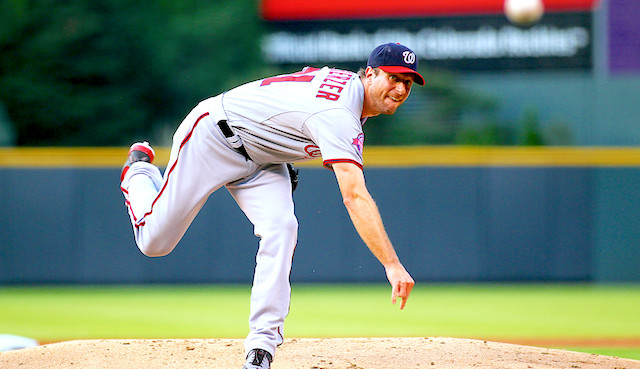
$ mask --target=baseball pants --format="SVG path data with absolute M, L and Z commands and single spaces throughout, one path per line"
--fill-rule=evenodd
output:
M 245 349 L 263 348 L 275 356 L 275 348 L 283 342 L 283 324 L 289 309 L 291 292 L 289 278 L 293 254 L 297 241 L 298 222 L 295 216 L 289 175 L 285 164 L 258 164 L 248 160 L 230 146 L 215 122 L 225 118 L 222 109 L 217 107 L 215 103 L 200 103 L 184 120 L 174 135 L 170 158 L 163 177 L 157 167 L 145 162 L 135 162 L 125 176 L 122 185 L 137 244 L 142 253 L 148 256 L 161 256 L 169 254 L 176 246 L 209 196 L 224 185 L 254 226 L 254 234 L 260 238 L 251 294 L 249 325 L 250 331 L 245 340 Z

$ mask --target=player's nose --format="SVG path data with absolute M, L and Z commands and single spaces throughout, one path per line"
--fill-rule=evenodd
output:
M 402 82 L 398 82 L 395 87 L 396 90 L 400 93 L 404 95 L 407 91 L 406 85 Z

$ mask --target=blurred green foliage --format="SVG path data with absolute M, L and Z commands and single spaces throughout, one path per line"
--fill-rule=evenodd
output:
M 164 124 L 175 126 L 196 102 L 232 86 L 248 76 L 258 77 L 261 68 L 259 42 L 260 27 L 254 2 L 243 0 L 190 1 L 74 0 L 63 1 L 47 0 L 1 0 L 0 16 L 0 100 L 5 104 L 16 133 L 18 145 L 120 145 L 152 134 Z
M 5 118 L 0 118 L 0 145 L 42 146 L 47 145 L 82 146 L 112 146 L 127 145 L 136 140 L 147 139 L 157 145 L 168 145 L 173 132 L 182 119 L 198 101 L 248 81 L 279 73 L 290 72 L 299 66 L 279 67 L 265 65 L 259 43 L 267 25 L 259 18 L 257 0 L 190 0 L 182 1 L 160 0 L 145 2 L 126 0 L 0 0 L 0 103 L 6 110 Z M 497 114 L 499 104 L 494 98 L 463 89 L 452 72 L 423 70 L 429 83 L 424 88 L 416 87 L 407 103 L 393 116 L 372 118 L 365 127 L 368 144 L 385 145 L 448 144 L 499 145 L 528 143 L 541 144 L 537 132 L 520 133 L 499 121 Z M 537 129 L 535 122 L 525 116 L 526 130 Z
M 565 130 L 562 122 L 557 122 L 549 132 L 544 132 L 539 120 L 537 110 L 532 108 L 525 110 L 522 117 L 517 122 L 510 122 L 500 117 L 500 103 L 497 98 L 484 93 L 467 89 L 460 83 L 455 73 L 450 71 L 430 69 L 423 71 L 428 83 L 423 87 L 414 87 L 411 93 L 411 98 L 392 116 L 381 116 L 366 122 L 365 129 L 367 143 L 377 145 L 400 145 L 445 144 L 486 146 L 491 145 L 542 145 L 548 142 L 555 144 L 571 144 L 570 133 Z

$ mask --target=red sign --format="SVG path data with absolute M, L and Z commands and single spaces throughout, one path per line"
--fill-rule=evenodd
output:
M 261 14 L 264 19 L 272 21 L 313 20 L 351 19 L 392 18 L 475 15 L 499 14 L 503 12 L 504 0 L 417 0 L 398 2 L 387 0 L 333 0 L 311 1 L 289 0 L 261 0 Z M 591 10 L 598 4 L 599 0 L 544 0 L 545 11 L 552 12 L 585 11 Z

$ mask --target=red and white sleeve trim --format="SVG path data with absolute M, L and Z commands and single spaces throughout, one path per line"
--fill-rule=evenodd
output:
M 324 160 L 323 162 L 323 166 L 328 169 L 332 171 L 332 165 L 335 163 L 350 163 L 354 164 L 360 168 L 363 171 L 363 167 L 362 163 L 352 159 L 330 159 L 328 160 Z

